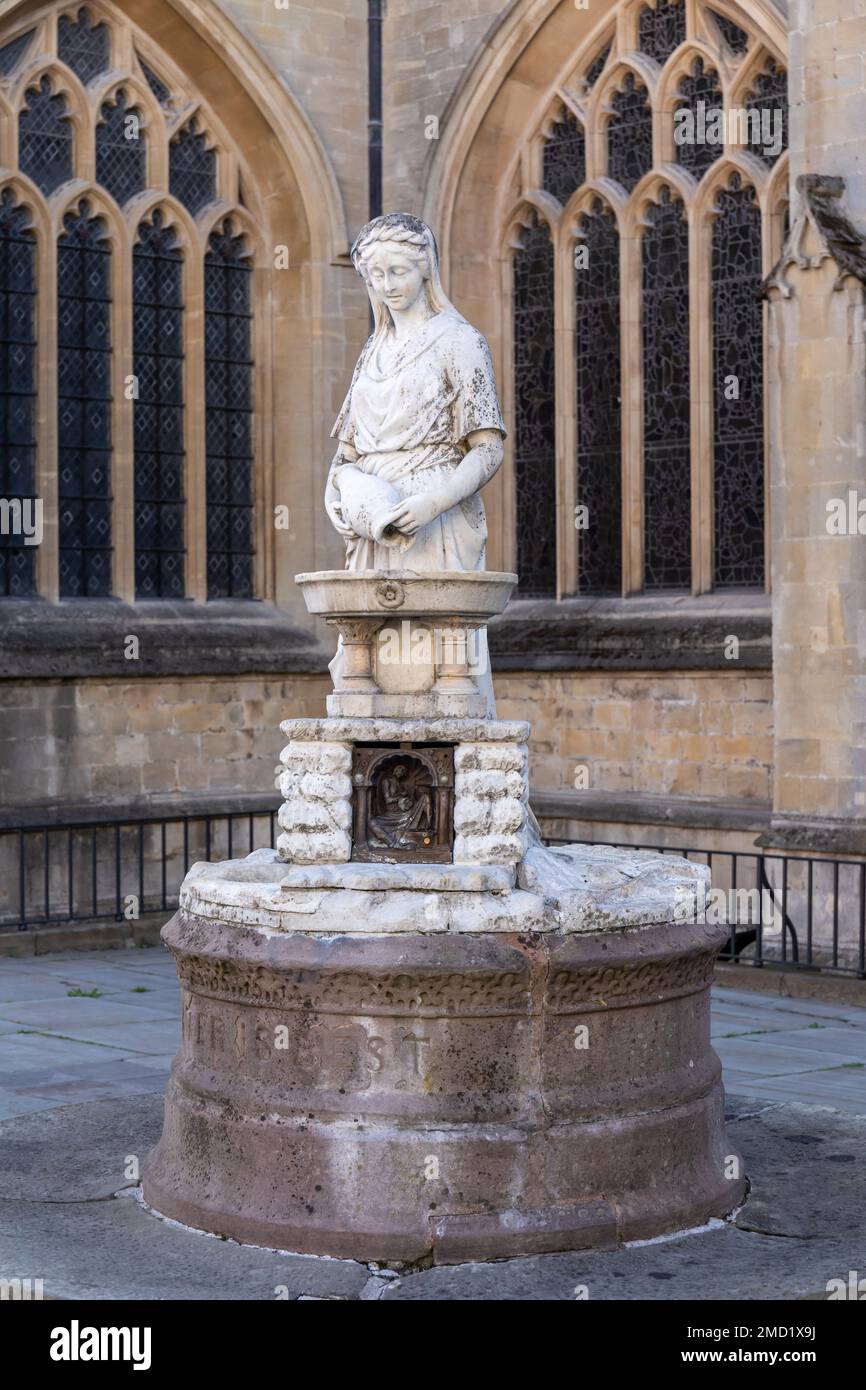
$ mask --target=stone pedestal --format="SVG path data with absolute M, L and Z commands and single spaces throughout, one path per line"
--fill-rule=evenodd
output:
M 145 1169 L 143 1196 L 161 1213 L 203 1230 L 281 1249 L 382 1261 L 451 1261 L 606 1246 L 699 1225 L 738 1206 L 745 1190 L 742 1163 L 725 1138 L 720 1068 L 709 1042 L 709 992 L 714 960 L 727 932 L 703 921 L 709 870 L 681 859 L 595 846 L 542 847 L 528 805 L 527 724 L 475 717 L 476 679 L 455 663 L 423 676 L 406 669 L 389 694 L 408 708 L 285 722 L 279 846 L 243 860 L 193 866 L 182 887 L 179 911 L 163 931 L 183 985 L 183 1040 L 167 1090 L 165 1130 Z M 441 575 L 415 586 L 410 575 L 402 590 L 410 621 L 441 626 L 506 601 L 513 576 L 493 576 L 487 586 Z M 366 640 L 359 627 L 394 581 L 379 574 L 355 576 L 348 590 L 331 576 L 305 576 L 305 595 L 338 621 L 348 650 Z M 342 666 L 346 681 L 375 681 L 375 663 L 355 653 Z M 441 713 L 442 682 L 448 699 L 467 702 L 458 717 Z M 352 698 L 379 699 L 356 685 Z

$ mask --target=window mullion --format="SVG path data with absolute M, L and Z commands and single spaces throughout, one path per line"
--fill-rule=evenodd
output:
M 112 355 L 112 435 L 113 445 L 111 469 L 113 569 L 113 593 L 128 604 L 135 601 L 134 413 L 136 400 L 128 388 L 129 381 L 135 382 L 132 348 L 132 248 L 129 240 L 123 249 L 116 241 L 112 261 L 112 342 L 117 345 Z
M 55 603 L 59 596 L 58 468 L 57 355 L 57 239 L 48 233 L 48 217 L 40 221 L 37 267 L 37 427 L 36 492 L 43 502 L 44 538 L 36 553 L 36 593 Z
M 690 416 L 691 452 L 692 580 L 692 592 L 697 595 L 713 589 L 713 517 L 714 499 L 713 476 L 713 404 L 711 268 L 712 260 L 711 235 L 711 217 L 704 216 L 691 222 L 689 241 L 689 294 L 694 310 L 690 315 L 690 359 L 692 388 Z
M 623 596 L 641 592 L 643 584 L 643 389 L 641 323 L 641 228 L 633 223 L 620 238 L 622 403 L 621 434 L 622 469 L 622 540 Z
M 574 278 L 573 249 L 568 230 L 561 219 L 555 234 L 554 312 L 556 409 L 555 428 L 557 548 L 557 598 L 575 593 L 577 585 L 577 561 L 574 520 L 576 501 L 576 443 L 574 335 Z

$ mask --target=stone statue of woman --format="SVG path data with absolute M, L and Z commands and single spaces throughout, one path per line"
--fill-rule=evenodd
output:
M 479 492 L 501 466 L 505 432 L 486 339 L 455 310 L 441 287 L 436 239 L 427 225 L 411 215 L 394 213 L 371 220 L 360 232 L 351 250 L 353 263 L 366 284 L 374 312 L 374 329 L 358 360 L 349 391 L 331 434 L 340 442 L 328 476 L 325 503 L 329 518 L 347 543 L 348 570 L 471 571 L 485 568 L 486 520 Z

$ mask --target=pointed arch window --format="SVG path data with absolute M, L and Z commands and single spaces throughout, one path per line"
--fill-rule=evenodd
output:
M 111 99 L 102 104 L 96 134 L 96 164 L 97 182 L 107 189 L 121 206 L 146 187 L 146 151 L 141 112 L 135 105 L 129 105 L 128 93 L 122 87 Z
M 577 471 L 578 591 L 583 594 L 619 593 L 621 585 L 621 396 L 619 235 L 614 214 L 600 199 L 595 199 L 591 209 L 580 217 L 575 265 L 575 344 L 577 415 Z
M 135 576 L 137 598 L 179 598 L 184 596 L 184 427 L 183 258 L 174 227 L 166 226 L 164 216 L 158 208 L 149 221 L 141 223 L 133 253 L 133 331 L 134 371 L 138 390 L 134 414 L 135 483 Z
M 253 591 L 253 473 L 252 428 L 253 423 L 252 294 L 252 263 L 246 239 L 227 221 L 211 235 L 205 262 L 205 375 L 207 424 L 208 590 L 209 598 L 250 597 Z
M 555 380 L 553 284 L 554 266 L 553 248 L 547 224 L 535 214 L 520 236 L 520 246 L 513 258 L 513 332 L 515 380 L 520 384 L 514 399 L 515 437 L 514 445 L 517 510 L 519 516 L 517 568 L 521 597 L 552 596 L 556 594 L 556 540 Z
M 755 289 L 762 276 L 761 218 L 754 189 L 734 174 L 728 187 L 718 193 L 712 232 L 713 433 L 714 473 L 714 579 L 716 588 L 761 586 L 764 581 L 764 382 L 762 329 L 763 311 Z
M 506 225 L 525 224 L 509 244 L 513 355 L 510 400 L 514 527 L 510 562 L 522 576 L 521 592 L 534 596 L 704 592 L 766 585 L 764 305 L 760 297 L 762 269 L 777 251 L 786 202 L 787 97 L 783 56 L 751 13 L 739 23 L 700 0 L 619 0 L 607 45 L 576 49 L 570 71 L 559 62 L 550 84 L 556 119 L 529 133 L 518 167 L 523 181 Z M 742 131 L 742 108 L 770 107 L 782 122 L 781 149 L 759 151 Z M 766 57 L 738 83 L 737 62 L 758 45 Z M 678 111 L 687 111 L 698 139 L 680 142 L 676 137 Z M 635 45 L 647 59 L 668 69 L 654 79 Z M 744 147 L 761 154 L 761 168 L 744 156 Z M 545 209 L 528 223 L 525 208 Z
M 257 442 L 261 436 L 258 380 L 268 360 L 268 337 L 255 331 L 262 300 L 252 270 L 258 247 L 256 224 L 263 215 L 241 151 L 171 60 L 114 7 L 94 2 L 57 8 L 56 23 L 41 23 L 22 32 L 0 21 L 0 78 L 38 58 L 35 75 L 23 84 L 5 83 L 19 137 L 17 169 L 0 174 L 0 511 L 40 502 L 45 515 L 42 548 L 0 528 L 0 597 L 35 595 L 54 600 L 120 598 L 126 601 L 252 599 L 267 568 L 255 562 Z M 51 326 L 39 356 L 36 351 L 37 324 Z
M 35 483 L 36 453 L 36 242 L 29 214 L 7 187 L 0 196 L 0 496 L 8 503 L 10 523 L 0 529 L 0 594 L 21 597 L 35 593 L 35 548 L 26 538 L 33 535 L 37 517 Z
M 19 165 L 22 172 L 32 179 L 47 196 L 63 183 L 72 178 L 74 169 L 74 134 L 66 99 L 62 93 L 56 91 L 50 76 L 43 75 L 38 85 L 27 90 L 19 118 Z
M 614 93 L 611 102 L 614 112 L 608 126 L 607 136 L 608 152 L 608 175 L 630 191 L 652 166 L 652 112 L 646 87 L 633 73 L 628 73 L 620 90 Z
M 64 228 L 58 243 L 57 295 L 58 313 L 57 404 L 59 438 L 59 516 L 60 592 L 63 597 L 104 597 L 111 593 L 111 464 L 112 436 L 111 247 L 104 219 L 94 215 L 86 199 L 64 218 Z

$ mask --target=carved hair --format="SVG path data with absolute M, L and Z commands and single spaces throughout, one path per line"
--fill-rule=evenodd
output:
M 427 301 L 433 313 L 446 312 L 459 319 L 463 320 L 445 294 L 440 279 L 438 246 L 432 230 L 421 220 L 409 214 L 391 213 L 372 220 L 361 229 L 351 249 L 351 257 L 357 272 L 365 282 L 374 312 L 374 342 L 393 328 L 393 322 L 389 308 L 373 291 L 367 269 L 372 252 L 385 244 L 395 246 L 405 255 L 422 263 Z

